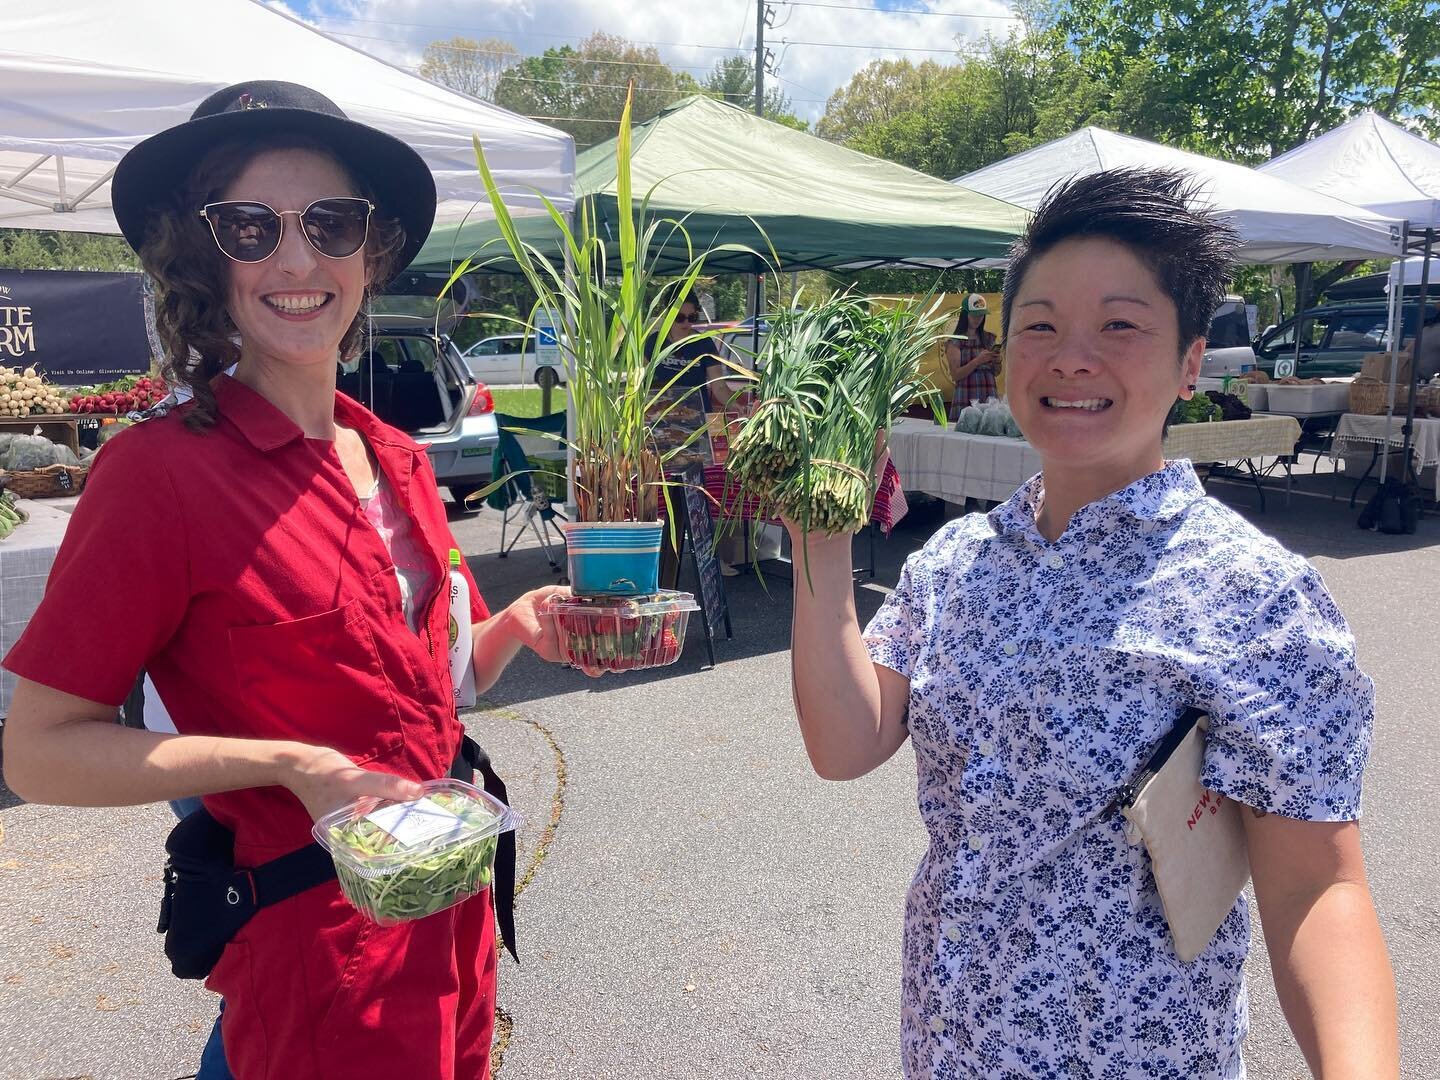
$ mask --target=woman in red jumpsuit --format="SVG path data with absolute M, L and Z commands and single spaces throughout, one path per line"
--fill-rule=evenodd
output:
M 446 776 L 461 742 L 448 665 L 448 551 L 454 545 L 425 450 L 335 390 L 337 366 L 360 346 L 364 297 L 414 257 L 432 223 L 436 195 L 428 167 L 400 141 L 348 120 L 329 99 L 291 83 L 248 83 L 217 92 L 190 120 L 135 147 L 115 173 L 113 205 L 124 232 L 157 282 L 157 318 L 173 378 L 194 387 L 195 401 L 113 438 L 98 456 L 33 621 L 3 662 L 20 679 L 5 731 L 5 778 L 26 800 L 71 805 L 124 805 L 202 795 L 206 809 L 235 835 L 235 865 L 256 866 L 308 844 L 313 819 L 359 795 L 416 798 L 419 781 Z M 237 1080 L 488 1080 L 495 990 L 494 916 L 488 892 L 428 918 L 386 929 L 368 921 L 346 903 L 333 880 L 257 912 L 227 945 L 207 984 L 225 998 L 224 1046 Z M 554 662 L 559 650 L 536 610 L 551 588 L 530 593 L 492 618 L 471 581 L 477 687 L 488 687 L 523 646 Z M 116 711 L 142 669 L 149 672 L 179 731 L 169 736 L 115 725 Z

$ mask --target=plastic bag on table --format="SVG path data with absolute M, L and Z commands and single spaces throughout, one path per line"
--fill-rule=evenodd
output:
M 1009 409 L 993 399 L 982 406 L 982 417 L 978 434 L 995 437 L 1005 437 L 1005 425 Z
M 60 451 L 64 450 L 69 453 L 68 448 L 64 448 L 42 436 L 17 434 L 11 440 L 0 459 L 0 466 L 10 471 L 24 471 L 42 468 L 62 462 Z M 75 464 L 74 454 L 70 454 L 70 460 L 62 463 Z
M 982 415 L 980 407 L 972 404 L 962 409 L 956 425 L 956 430 L 963 433 L 978 434 Z

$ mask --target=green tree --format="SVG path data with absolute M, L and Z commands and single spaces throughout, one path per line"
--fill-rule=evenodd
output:
M 701 90 L 694 79 L 663 64 L 655 47 L 642 47 L 619 36 L 596 31 L 576 48 L 569 46 L 547 49 L 541 56 L 527 57 L 501 75 L 494 100 L 504 107 L 570 132 L 580 147 L 596 144 L 615 135 L 628 88 L 634 86 L 632 114 L 636 124 L 649 119 L 682 97 Z
M 948 66 L 935 61 L 925 61 L 918 64 L 903 60 L 875 60 L 855 74 L 847 85 L 834 92 L 827 102 L 825 112 L 815 128 L 818 135 L 836 142 L 848 142 L 870 127 L 891 122 L 914 111 L 950 74 Z
M 1433 2 L 1422 0 L 1056 0 L 1048 14 L 1086 72 L 1110 85 L 1126 83 L 1138 67 L 1157 99 L 1170 104 L 1156 131 L 1169 142 L 1247 163 L 1260 163 L 1323 132 L 1365 106 L 1435 133 L 1440 102 L 1440 29 Z
M 1153 134 L 1153 116 L 1160 107 L 1142 80 L 1133 80 L 1116 91 L 1082 68 L 1058 31 L 1031 23 L 1005 39 L 989 37 L 947 64 L 895 60 L 874 62 L 831 98 L 817 130 L 854 148 L 948 180 L 1088 124 L 1100 124 L 1144 136 Z
M 418 71 L 421 76 L 468 95 L 493 102 L 501 76 L 521 61 L 522 57 L 518 50 L 508 42 L 493 38 L 478 41 L 457 35 L 445 41 L 433 42 L 426 46 Z
M 737 54 L 720 59 L 701 85 L 704 92 L 719 99 L 753 111 L 755 92 L 754 65 L 750 56 Z M 766 118 L 800 130 L 808 130 L 808 123 L 791 112 L 791 102 L 782 90 L 773 84 L 765 89 L 763 114 Z
M 121 237 L 70 232 L 0 229 L 0 267 L 11 269 L 69 269 L 103 271 L 134 271 L 140 269 L 139 260 Z

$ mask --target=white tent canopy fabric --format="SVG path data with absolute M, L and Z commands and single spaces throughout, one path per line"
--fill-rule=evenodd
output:
M 479 136 L 507 202 L 520 210 L 540 207 L 540 194 L 567 210 L 573 203 L 574 144 L 567 134 L 440 86 L 345 45 L 256 0 L 150 0 L 138 5 L 118 5 L 105 0 L 58 0 L 52 4 L 8 5 L 0 38 L 0 227 L 119 233 L 109 206 L 109 177 L 125 151 L 148 136 L 187 120 L 200 101 L 225 85 L 265 78 L 303 83 L 330 97 L 353 119 L 387 132 L 409 143 L 431 167 L 439 194 L 437 224 L 490 214 L 476 165 L 471 135 Z
M 1313 139 L 1259 167 L 1256 171 L 1366 208 L 1386 216 L 1407 220 L 1415 227 L 1440 226 L 1440 147 L 1368 109 L 1336 128 Z
M 1241 260 L 1254 263 L 1280 263 L 1400 255 L 1402 222 L 1241 166 L 1095 127 L 1086 127 L 1068 136 L 1046 143 L 956 179 L 955 183 L 1033 210 L 1056 182 L 1105 169 L 1128 166 L 1173 168 L 1192 175 L 1199 183 L 1203 203 L 1222 212 L 1238 229 L 1242 238 Z

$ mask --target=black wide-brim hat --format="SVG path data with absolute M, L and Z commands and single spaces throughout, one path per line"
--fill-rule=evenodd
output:
M 433 226 L 437 195 L 432 173 L 418 153 L 397 137 L 349 119 L 335 103 L 311 88 L 288 82 L 259 80 L 229 86 L 211 95 L 197 107 L 189 121 L 163 131 L 134 146 L 118 164 L 111 185 L 112 208 L 126 241 L 138 252 L 144 240 L 149 217 L 157 207 L 166 207 L 203 154 L 224 141 L 254 139 L 260 147 L 267 135 L 305 134 L 332 151 L 350 172 L 371 190 L 380 213 L 399 219 L 406 233 L 396 269 L 403 269 L 417 254 Z

